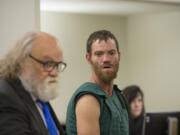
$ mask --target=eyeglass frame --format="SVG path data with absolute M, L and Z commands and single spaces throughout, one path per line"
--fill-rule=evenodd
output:
M 58 69 L 59 64 L 63 64 L 64 65 L 64 69 L 63 67 L 62 71 L 57 70 L 59 71 L 57 72 L 63 72 L 65 69 L 67 65 L 66 63 L 61 61 L 61 62 L 50 61 L 46 61 L 46 62 L 40 60 L 30 54 L 28 56 L 32 59 L 39 63 L 43 65 L 43 68 L 47 71 L 45 72 L 52 72 L 56 66 Z M 49 64 L 47 63 L 54 63 L 54 66 L 52 66 L 52 69 L 48 71 L 49 70 L 46 70 L 45 65 Z

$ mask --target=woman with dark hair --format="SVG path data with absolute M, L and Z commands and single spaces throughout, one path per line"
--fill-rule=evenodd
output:
M 124 89 L 123 92 L 124 95 L 127 100 L 129 107 L 129 116 L 130 122 L 129 120 L 130 135 L 144 135 L 145 124 L 144 120 L 145 122 L 145 116 L 144 99 L 144 95 L 142 91 L 138 86 L 134 85 L 130 86 L 129 86 Z

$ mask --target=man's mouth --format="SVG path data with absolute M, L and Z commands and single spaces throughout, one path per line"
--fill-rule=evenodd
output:
M 50 80 L 52 81 L 49 81 L 49 83 L 56 83 L 58 81 L 54 80 Z
M 108 65 L 107 66 L 103 66 L 103 70 L 107 70 L 112 69 L 112 66 Z

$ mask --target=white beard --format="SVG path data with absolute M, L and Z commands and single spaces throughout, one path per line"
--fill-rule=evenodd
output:
M 42 83 L 40 83 L 35 79 L 33 79 L 35 78 L 30 76 L 32 75 L 25 73 L 24 73 L 19 76 L 19 77 L 25 89 L 26 90 L 31 93 L 37 98 L 43 101 L 49 101 L 57 97 L 59 93 L 58 90 L 58 78 L 53 77 L 49 77 L 45 79 Z

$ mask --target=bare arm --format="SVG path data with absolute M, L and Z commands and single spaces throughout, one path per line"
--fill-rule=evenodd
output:
M 93 96 L 89 94 L 81 97 L 80 98 L 77 102 L 75 110 L 76 111 L 77 127 L 77 131 L 78 135 L 100 135 L 99 121 L 100 113 L 100 106 L 98 100 Z

